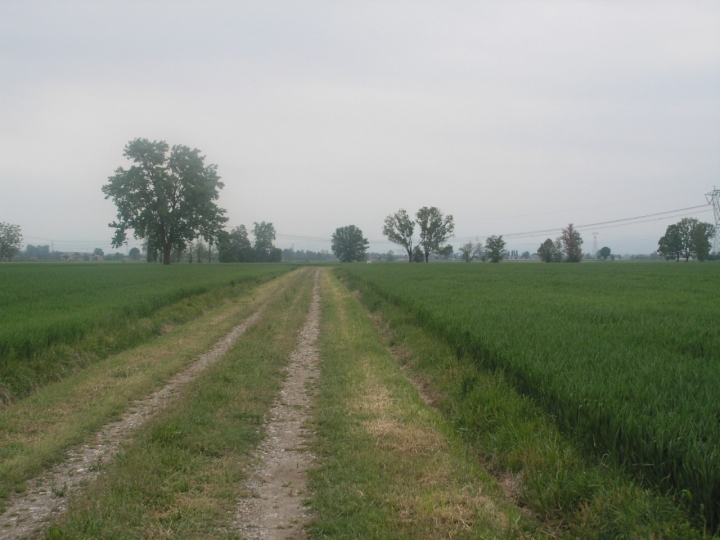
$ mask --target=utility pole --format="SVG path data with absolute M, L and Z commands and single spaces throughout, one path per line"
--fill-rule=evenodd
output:
M 706 194 L 706 201 L 713 206 L 716 232 L 714 240 L 714 251 L 716 252 L 720 251 L 720 191 L 714 185 L 714 189 L 710 193 Z

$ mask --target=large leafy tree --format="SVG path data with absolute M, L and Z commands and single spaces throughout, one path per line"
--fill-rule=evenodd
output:
M 332 251 L 341 262 L 346 262 L 361 261 L 365 260 L 365 256 L 369 243 L 367 239 L 363 237 L 362 231 L 354 225 L 348 225 L 348 226 L 337 228 L 332 237 Z
M 682 256 L 687 261 L 692 257 L 700 261 L 706 260 L 710 252 L 711 242 L 716 233 L 715 226 L 709 223 L 700 222 L 695 218 L 683 218 L 678 222 L 667 227 L 665 235 L 658 242 L 658 252 L 669 260 L 674 259 L 678 262 Z
M 403 247 L 407 251 L 409 262 L 413 262 L 413 239 L 415 222 L 411 220 L 405 209 L 400 209 L 399 211 L 386 217 L 384 222 L 383 233 L 390 241 Z
M 583 257 L 582 248 L 583 240 L 579 232 L 574 227 L 572 223 L 567 226 L 569 227 L 562 230 L 562 234 L 558 239 L 562 244 L 566 262 L 580 262 Z
M 21 229 L 19 225 L 14 225 L 0 221 L 0 261 L 5 258 L 9 261 L 20 252 L 22 241 Z
M 492 263 L 500 263 L 507 254 L 505 247 L 506 243 L 503 239 L 502 235 L 498 236 L 493 235 L 486 239 L 485 246 L 487 256 Z
M 715 226 L 708 223 L 699 222 L 696 218 L 683 218 L 676 224 L 677 230 L 681 240 L 682 246 L 681 255 L 687 262 L 691 256 L 703 262 L 709 254 L 711 244 L 710 240 L 715 236 Z
M 442 251 L 448 239 L 453 236 L 454 230 L 454 220 L 452 215 L 443 216 L 442 212 L 437 207 L 422 207 L 416 214 L 417 223 L 420 229 L 420 235 L 419 244 L 423 252 L 425 262 L 428 262 L 430 253 L 438 254 Z
M 184 250 L 188 243 L 202 235 L 208 240 L 218 237 L 222 224 L 228 219 L 223 215 L 225 211 L 217 206 L 216 201 L 223 184 L 219 179 L 216 165 L 205 165 L 205 159 L 198 150 L 181 145 L 173 146 L 168 156 L 169 145 L 163 141 L 153 141 L 139 138 L 127 143 L 123 155 L 134 164 L 128 169 L 118 168 L 102 189 L 107 199 L 111 197 L 118 209 L 117 220 L 108 226 L 117 229 L 111 244 L 116 248 L 127 242 L 127 229 L 133 229 L 134 238 L 145 239 L 149 260 L 157 259 L 158 252 L 162 255 L 163 264 L 170 264 L 173 250 Z

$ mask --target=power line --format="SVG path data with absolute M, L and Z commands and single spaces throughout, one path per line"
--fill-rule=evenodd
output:
M 632 217 L 574 226 L 578 229 L 585 229 L 589 228 L 602 229 L 653 222 L 675 217 L 679 217 L 684 213 L 694 210 L 698 212 L 713 210 L 712 200 L 711 203 L 678 209 Z M 27 239 L 57 242 L 61 245 L 67 245 L 76 249 L 94 244 L 110 244 L 109 240 L 60 240 L 30 236 L 23 236 Z M 501 235 L 507 238 L 518 239 L 560 232 L 564 228 L 556 228 L 512 233 Z M 292 240 L 300 240 L 320 242 L 331 242 L 331 238 L 327 237 L 310 236 L 276 233 L 277 238 Z M 368 240 L 372 244 L 392 244 L 387 240 Z M 461 237 L 456 240 L 461 240 L 474 237 Z
M 576 229 L 585 228 L 598 228 L 612 224 L 625 224 L 629 222 L 640 220 L 657 216 L 666 216 L 660 219 L 673 216 L 667 216 L 667 214 L 673 214 L 701 208 L 708 208 L 708 204 L 701 205 L 646 215 L 620 219 L 574 226 Z M 539 234 L 555 232 L 563 228 L 554 228 L 552 229 L 514 233 L 503 235 L 506 237 L 511 237 L 524 236 L 530 234 Z
M 480 221 L 491 221 L 499 219 L 513 219 L 527 217 L 534 217 L 559 214 L 567 213 L 570 210 L 564 209 L 566 210 L 560 210 L 545 212 L 541 212 L 526 214 L 504 216 L 497 216 L 485 218 L 474 219 L 470 220 L 468 219 L 458 220 L 464 222 L 471 221 L 475 222 Z M 698 190 L 682 190 L 684 191 L 670 192 L 666 193 L 662 196 L 649 199 L 648 198 L 623 200 L 623 204 L 633 202 L 657 200 L 672 195 L 691 193 L 696 193 Z M 595 210 L 599 208 L 612 207 L 617 207 L 617 203 L 610 203 L 610 204 L 581 207 L 576 207 L 571 210 L 573 211 L 586 210 Z

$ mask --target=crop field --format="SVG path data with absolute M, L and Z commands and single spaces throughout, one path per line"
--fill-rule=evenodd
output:
M 145 264 L 28 264 L 0 265 L 1 321 L 0 398 L 0 536 L 63 538 L 229 538 L 257 529 L 305 532 L 309 538 L 666 538 L 701 539 L 718 537 L 718 450 L 720 446 L 717 267 L 710 264 L 384 264 L 302 268 L 286 264 L 149 265 Z
M 570 265 L 510 264 L 352 265 L 342 271 L 352 282 L 361 283 L 413 316 L 416 322 L 451 345 L 458 355 L 469 355 L 479 369 L 502 370 L 520 392 L 532 398 L 554 418 L 558 426 L 590 454 L 609 457 L 647 485 L 685 500 L 712 531 L 720 524 L 720 290 L 720 268 L 715 264 L 592 264 Z
M 231 290 L 267 281 L 293 269 L 288 265 L 180 264 L 167 267 L 147 264 L 21 264 L 0 265 L 0 397 L 22 395 L 38 383 L 39 371 L 48 370 L 45 364 L 53 362 L 57 354 L 47 356 L 52 347 L 77 343 L 96 330 L 106 335 L 125 327 L 129 322 L 152 315 L 162 308 L 185 299 L 214 293 L 231 294 Z M 122 338 L 132 345 L 131 340 L 143 332 L 134 331 Z M 182 318 L 182 310 L 175 310 L 173 317 Z M 42 362 L 28 360 L 45 354 Z M 95 344 L 96 350 L 108 344 Z M 194 306 L 195 313 L 203 306 Z M 165 323 L 175 322 L 170 318 Z

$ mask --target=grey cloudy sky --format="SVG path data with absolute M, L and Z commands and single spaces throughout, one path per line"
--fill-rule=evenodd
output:
M 320 250 L 336 227 L 355 223 L 373 243 L 373 252 L 391 249 L 380 234 L 384 217 L 402 207 L 412 212 L 431 204 L 456 217 L 456 245 L 468 238 L 594 223 L 699 205 L 715 183 L 720 188 L 720 1 L 468 2 L 35 2 L 0 1 L 0 221 L 21 224 L 27 243 L 44 244 L 53 238 L 57 249 L 109 248 L 114 207 L 99 190 L 116 167 L 127 164 L 121 154 L 127 141 L 140 136 L 200 148 L 226 182 L 219 204 L 228 210 L 229 226 L 264 220 L 275 223 L 280 247 Z M 599 243 L 619 252 L 651 252 L 672 218 L 647 223 L 599 230 Z M 508 248 L 534 251 L 547 235 L 509 240 Z M 692 215 L 711 222 L 712 213 L 702 208 Z M 593 241 L 588 229 L 583 233 L 588 251 Z

